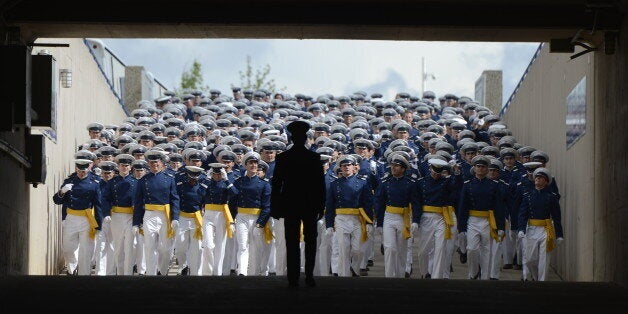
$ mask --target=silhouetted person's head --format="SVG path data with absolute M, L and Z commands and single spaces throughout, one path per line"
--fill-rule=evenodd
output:
M 295 145 L 304 145 L 307 139 L 307 132 L 310 128 L 309 122 L 301 121 L 295 121 L 288 124 L 287 129 L 290 135 L 290 138 Z

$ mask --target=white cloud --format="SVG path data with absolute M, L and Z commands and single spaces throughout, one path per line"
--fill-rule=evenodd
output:
M 205 83 L 228 93 L 231 84 L 240 85 L 238 70 L 243 70 L 246 56 L 251 55 L 254 68 L 269 64 L 271 68 L 270 77 L 275 79 L 277 87 L 286 86 L 288 94 L 303 93 L 313 96 L 328 93 L 335 95 L 345 95 L 361 89 L 369 93 L 382 92 L 386 98 L 392 98 L 396 92 L 404 91 L 416 95 L 420 90 L 420 57 L 425 58 L 427 72 L 434 74 L 437 80 L 426 81 L 427 88 L 439 95 L 451 93 L 473 97 L 475 81 L 484 70 L 504 70 L 504 96 L 506 100 L 528 63 L 538 44 L 532 43 L 427 42 L 350 40 L 327 40 L 197 39 L 104 39 L 105 44 L 127 65 L 143 65 L 163 83 L 172 88 L 178 84 L 182 71 L 196 59 L 202 63 Z

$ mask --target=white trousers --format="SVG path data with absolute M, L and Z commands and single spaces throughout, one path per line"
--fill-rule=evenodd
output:
M 513 264 L 522 265 L 523 249 L 523 244 L 522 239 L 518 238 L 518 230 L 507 230 L 505 232 L 506 236 L 503 242 L 503 264 Z M 515 254 L 517 259 L 518 260 L 514 261 Z
M 273 219 L 273 231 L 274 237 L 273 241 L 274 247 L 274 255 L 271 251 L 271 266 L 272 270 L 279 276 L 286 275 L 287 267 L 287 258 L 285 234 L 284 217 L 279 219 Z
M 442 215 L 436 213 L 424 212 L 421 217 L 418 233 L 418 267 L 420 276 L 424 276 L 429 273 L 432 278 L 437 279 L 442 278 L 445 261 L 446 241 L 444 238 L 444 234 L 446 226 L 444 221 Z M 450 266 L 446 265 L 447 269 Z
M 78 275 L 91 275 L 91 264 L 94 253 L 95 241 L 96 240 L 89 237 L 89 232 L 91 228 L 87 219 L 87 217 L 68 214 L 63 223 L 63 229 L 62 233 L 63 241 L 63 251 L 67 267 L 69 273 L 73 273 L 76 268 L 77 270 Z
M 382 231 L 382 243 L 384 247 L 384 265 L 385 277 L 398 278 L 403 278 L 406 270 L 406 266 L 408 242 L 402 233 L 405 227 L 403 219 L 403 215 L 385 212 Z
M 114 260 L 116 271 L 118 275 L 133 275 L 133 269 L 135 253 L 134 252 L 134 236 L 132 232 L 132 221 L 133 215 L 125 213 L 111 213 L 111 221 L 110 225 L 111 231 Z
M 325 221 L 326 220 L 322 219 L 317 222 L 318 232 L 317 240 L 318 244 L 317 248 L 316 259 L 315 275 L 320 276 L 329 276 L 331 268 L 331 257 L 332 251 L 331 251 L 333 235 L 326 235 L 326 228 Z
M 503 257 L 502 258 L 503 250 L 503 241 L 499 242 L 491 238 L 491 248 L 490 271 L 490 278 L 500 279 L 501 270 Z
M 477 273 L 478 269 L 481 269 L 481 279 L 485 280 L 489 279 L 490 271 L 490 250 L 492 238 L 490 236 L 490 226 L 487 218 L 470 216 L 468 220 L 467 235 L 467 250 L 468 258 L 467 260 L 469 272 L 468 271 L 469 278 L 473 278 Z
M 450 227 L 451 233 L 451 239 L 445 240 L 445 243 L 442 272 L 443 271 L 441 278 L 449 279 L 451 274 L 451 270 L 450 266 L 452 265 L 452 260 L 458 241 L 457 220 L 455 216 L 452 216 L 453 222 L 453 226 Z
M 134 236 L 134 250 L 133 248 L 135 258 L 134 259 L 135 265 L 137 269 L 139 275 L 146 275 L 146 261 L 144 247 L 144 237 L 141 233 Z
M 524 279 L 528 279 L 529 274 L 533 280 L 540 281 L 545 281 L 547 275 L 550 257 L 550 252 L 546 252 L 547 244 L 546 246 L 547 234 L 544 226 L 527 226 L 526 233 L 524 240 L 524 258 L 523 263 L 524 275 Z
M 167 237 L 167 229 L 170 222 L 166 219 L 165 212 L 161 211 L 151 211 L 147 210 L 144 215 L 143 223 L 142 227 L 144 235 L 144 256 L 146 263 L 146 275 L 156 275 L 158 271 L 163 275 L 167 275 L 169 267 L 171 255 L 172 253 L 173 241 Z
M 240 213 L 236 217 L 235 224 L 236 222 L 238 273 L 245 276 L 251 275 L 256 276 L 260 275 L 261 253 L 263 243 L 263 228 L 257 228 L 255 225 L 259 215 L 244 214 Z
M 189 274 L 195 276 L 201 275 L 202 246 L 202 239 L 197 239 L 194 235 L 197 227 L 194 218 L 189 218 L 180 216 L 178 230 L 175 230 L 175 253 L 178 261 L 186 260 Z
M 97 231 L 96 237 L 95 252 L 94 256 L 96 260 L 95 266 L 95 274 L 100 276 L 111 275 L 116 275 L 116 268 L 114 256 L 114 250 L 112 242 L 113 242 L 111 228 L 111 222 L 102 224 L 101 230 Z
M 362 234 L 361 228 L 361 224 L 357 215 L 341 215 L 343 214 L 335 216 L 335 236 L 337 237 L 338 245 L 338 275 L 344 277 L 348 277 L 352 276 L 351 267 L 357 275 L 358 273 L 363 254 L 361 238 Z
M 223 265 L 226 255 L 227 231 L 225 214 L 221 211 L 206 210 L 203 219 L 203 230 L 202 253 L 202 274 L 210 276 L 219 276 L 223 275 Z

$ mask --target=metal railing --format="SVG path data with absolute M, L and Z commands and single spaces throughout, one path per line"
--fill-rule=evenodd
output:
M 506 103 L 502 108 L 500 111 L 499 116 L 502 117 L 507 111 L 511 103 L 515 98 L 517 93 L 523 82 L 530 70 L 532 65 L 535 61 L 536 59 L 539 55 L 544 45 L 544 43 L 540 43 L 536 51 L 527 67 L 517 85 Z

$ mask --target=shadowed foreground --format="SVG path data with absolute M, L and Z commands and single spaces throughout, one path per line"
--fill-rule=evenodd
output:
M 34 310 L 38 312 L 79 311 L 92 312 L 113 311 L 117 314 L 123 312 L 178 312 L 194 310 L 228 311 L 234 313 L 291 311 L 308 312 L 359 312 L 366 313 L 400 311 L 434 310 L 440 312 L 473 313 L 479 311 L 487 313 L 618 313 L 628 308 L 628 290 L 624 287 L 609 283 L 545 282 L 406 279 L 317 277 L 318 287 L 308 289 L 301 281 L 301 288 L 288 289 L 286 277 L 194 277 L 172 276 L 146 277 L 134 276 L 116 277 L 38 276 L 0 276 L 0 295 L 3 313 L 14 313 Z

